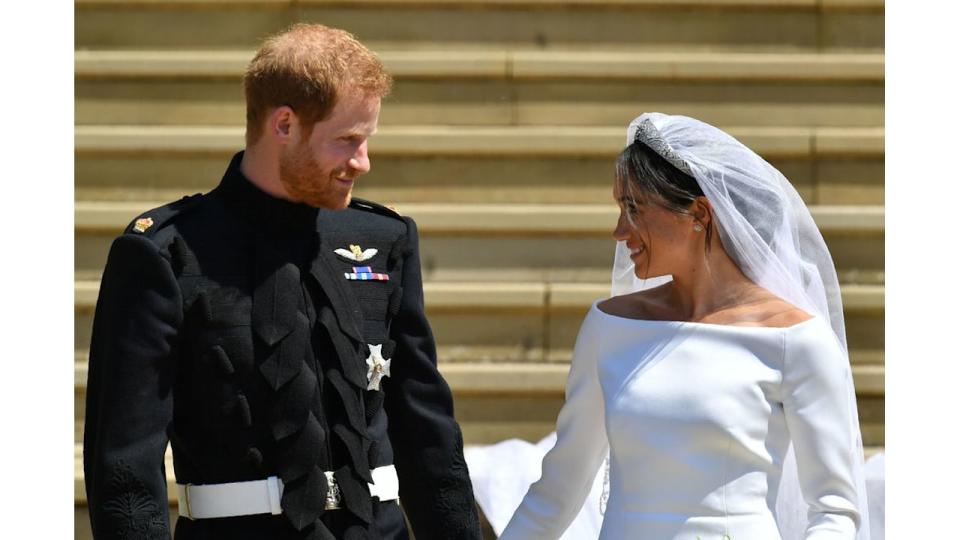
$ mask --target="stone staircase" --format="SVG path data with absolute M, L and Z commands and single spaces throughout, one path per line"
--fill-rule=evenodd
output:
M 100 276 L 110 241 L 132 217 L 149 207 L 215 186 L 231 154 L 242 147 L 244 109 L 240 74 L 262 38 L 296 21 L 320 22 L 349 30 L 379 53 L 396 80 L 394 92 L 383 105 L 380 132 L 371 140 L 372 172 L 359 180 L 356 195 L 395 206 L 420 224 L 427 310 L 439 343 L 441 369 L 453 388 L 467 444 L 489 443 L 515 436 L 535 441 L 553 429 L 577 326 L 591 301 L 607 293 L 616 209 L 610 196 L 613 160 L 623 144 L 626 123 L 642 111 L 692 115 L 726 129 L 777 166 L 797 187 L 824 233 L 840 273 L 865 445 L 873 453 L 884 446 L 884 0 L 222 0 L 76 0 L 75 50 L 75 328 L 76 470 L 77 538 L 89 538 L 80 457 L 90 327 Z

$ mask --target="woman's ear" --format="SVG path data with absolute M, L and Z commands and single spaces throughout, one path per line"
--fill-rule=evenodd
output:
M 714 240 L 713 208 L 708 199 L 704 196 L 698 196 L 691 205 L 691 216 L 693 217 L 695 230 L 704 231 L 704 245 L 707 254 L 710 253 Z
M 712 206 L 709 201 L 705 196 L 699 196 L 691 204 L 690 213 L 694 220 L 695 224 L 700 225 L 704 230 L 709 230 L 712 223 Z

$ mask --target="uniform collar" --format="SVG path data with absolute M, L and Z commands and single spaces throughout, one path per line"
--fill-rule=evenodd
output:
M 319 210 L 306 204 L 292 202 L 272 196 L 261 190 L 242 173 L 240 166 L 244 153 L 240 151 L 232 159 L 219 185 L 214 191 L 222 197 L 245 220 L 262 229 L 264 228 L 276 232 L 302 232 L 315 230 Z

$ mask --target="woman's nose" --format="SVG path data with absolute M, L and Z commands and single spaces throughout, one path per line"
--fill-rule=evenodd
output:
M 613 238 L 618 241 L 627 239 L 629 235 L 629 224 L 623 211 L 621 211 L 617 221 L 616 227 L 613 231 Z

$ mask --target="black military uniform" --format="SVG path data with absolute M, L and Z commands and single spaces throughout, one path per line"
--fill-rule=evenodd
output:
M 179 517 L 176 539 L 395 539 L 408 537 L 398 501 L 382 502 L 368 494 L 373 468 L 395 464 L 402 504 L 419 540 L 480 538 L 479 524 L 449 388 L 437 370 L 434 340 L 424 313 L 416 227 L 413 221 L 377 204 L 356 200 L 343 211 L 320 210 L 267 196 L 241 174 L 239 153 L 233 159 L 220 185 L 208 194 L 190 197 L 143 214 L 113 244 L 104 273 L 93 327 L 84 440 L 84 470 L 94 538 L 169 538 L 163 456 L 168 440 L 172 446 L 177 484 L 217 484 L 277 477 L 283 482 L 282 513 L 193 520 Z M 325 471 L 333 471 L 342 501 L 340 509 L 323 510 L 329 487 Z M 370 346 L 379 346 L 382 358 L 391 360 L 377 390 Z

